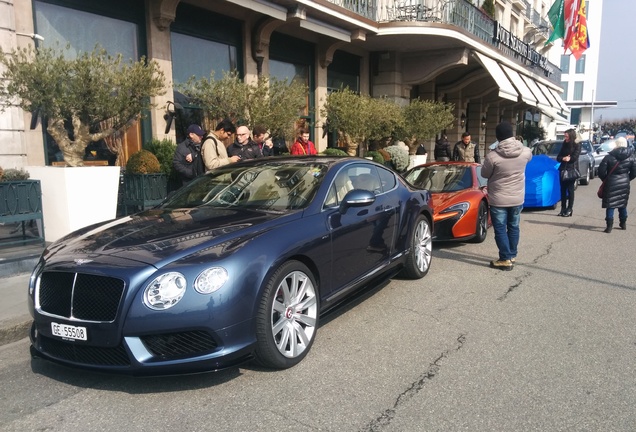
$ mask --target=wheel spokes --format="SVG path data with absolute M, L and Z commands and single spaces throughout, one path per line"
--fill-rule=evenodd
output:
M 281 282 L 277 288 L 272 307 L 272 333 L 277 348 L 282 355 L 291 358 L 296 357 L 304 352 L 310 344 L 316 329 L 318 306 L 315 289 L 311 280 L 304 272 L 296 271 L 287 275 Z
M 415 249 L 414 251 L 416 263 L 419 270 L 423 272 L 427 270 L 432 258 L 432 237 L 429 225 L 423 221 L 421 221 L 416 228 L 414 245 Z

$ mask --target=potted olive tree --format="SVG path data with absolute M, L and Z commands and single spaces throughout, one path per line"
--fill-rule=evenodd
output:
M 321 110 L 322 116 L 328 119 L 328 127 L 330 131 L 337 131 L 340 141 L 344 143 L 347 153 L 352 156 L 358 155 L 362 156 L 366 153 L 369 142 L 373 142 L 382 148 L 393 139 L 396 130 L 400 128 L 403 121 L 399 106 L 393 101 L 383 98 L 373 98 L 367 95 L 361 95 L 347 88 L 345 88 L 328 95 L 326 100 Z
M 432 141 L 436 134 L 452 125 L 455 118 L 453 113 L 454 107 L 452 104 L 447 104 L 428 100 L 412 99 L 410 103 L 402 108 L 402 116 L 404 120 L 401 129 L 398 133 L 402 138 L 409 149 L 410 160 L 409 167 L 425 162 L 428 155 L 420 156 L 415 155 L 415 150 L 420 142 L 427 140 Z M 433 149 L 429 147 L 429 152 Z
M 125 62 L 121 56 L 111 56 L 100 48 L 75 56 L 64 50 L 24 48 L 8 53 L 0 53 L 0 63 L 3 68 L 0 83 L 0 102 L 4 106 L 16 106 L 42 117 L 47 131 L 61 150 L 67 167 L 27 167 L 32 178 L 40 180 L 42 185 L 44 221 L 48 241 L 54 241 L 70 232 L 91 224 L 114 218 L 116 214 L 119 179 L 119 166 L 82 168 L 86 148 L 89 143 L 102 140 L 124 131 L 140 118 L 141 114 L 151 107 L 150 98 L 164 93 L 164 77 L 157 63 L 143 59 Z
M 306 106 L 307 90 L 305 85 L 295 81 L 290 82 L 273 78 L 261 77 L 254 83 L 246 83 L 240 79 L 236 73 L 225 73 L 222 78 L 216 79 L 213 71 L 209 78 L 192 79 L 179 88 L 189 99 L 203 110 L 205 118 L 206 128 L 210 129 L 218 119 L 229 118 L 236 124 L 241 124 L 252 128 L 257 125 L 263 126 L 270 131 L 271 136 L 288 140 L 295 136 L 294 125 L 301 115 L 301 110 Z
M 450 126 L 453 120 L 452 105 L 431 101 L 412 100 L 408 105 L 402 107 L 392 100 L 381 98 L 374 98 L 354 92 L 347 88 L 329 94 L 321 111 L 322 115 L 328 119 L 328 126 L 331 131 L 337 131 L 341 139 L 345 144 L 349 155 L 360 154 L 371 141 L 378 149 L 373 151 L 373 156 L 377 156 L 376 152 L 380 152 L 386 162 L 390 161 L 390 154 L 382 150 L 397 140 L 403 140 L 412 152 L 420 140 L 434 137 L 436 133 Z M 403 160 L 398 163 L 402 166 Z

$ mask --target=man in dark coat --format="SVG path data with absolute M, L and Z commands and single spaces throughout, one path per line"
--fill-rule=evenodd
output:
M 241 161 L 245 160 L 254 159 L 263 157 L 263 155 L 259 145 L 250 138 L 250 130 L 245 126 L 239 126 L 237 129 L 237 136 L 236 141 L 227 148 L 227 152 L 229 156 L 239 156 Z
M 604 232 L 608 233 L 612 232 L 614 219 L 614 211 L 617 207 L 619 215 L 619 225 L 622 230 L 626 230 L 627 208 L 630 191 L 630 181 L 636 178 L 636 157 L 632 146 L 628 146 L 627 141 L 624 137 L 619 137 L 616 141 L 616 147 L 605 156 L 600 165 L 598 171 L 599 178 L 604 182 L 602 204 L 602 208 L 606 208 L 606 228 Z
M 187 138 L 177 145 L 173 159 L 173 167 L 178 174 L 183 184 L 184 185 L 205 172 L 203 161 L 201 155 L 201 145 L 202 139 L 205 134 L 201 127 L 195 124 L 191 124 L 187 130 Z
M 434 149 L 434 157 L 436 161 L 450 161 L 452 157 L 452 152 L 451 147 L 446 135 L 444 134 L 436 141 Z

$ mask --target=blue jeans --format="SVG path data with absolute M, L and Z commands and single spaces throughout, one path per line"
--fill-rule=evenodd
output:
M 627 211 L 626 207 L 621 207 L 623 208 L 618 208 L 619 219 L 622 220 L 626 220 L 627 218 Z M 606 208 L 606 220 L 613 220 L 614 218 L 614 208 Z
M 495 236 L 495 240 L 499 251 L 499 260 L 508 260 L 517 257 L 517 248 L 520 236 L 520 217 L 523 205 L 512 207 L 499 207 L 491 206 L 490 209 L 491 218 Z

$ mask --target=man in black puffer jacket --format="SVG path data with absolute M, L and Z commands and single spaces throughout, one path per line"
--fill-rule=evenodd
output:
M 619 215 L 619 225 L 622 230 L 626 230 L 627 208 L 626 210 L 630 192 L 630 181 L 636 178 L 636 158 L 634 154 L 634 149 L 628 145 L 625 137 L 619 137 L 616 141 L 616 147 L 605 156 L 600 165 L 598 171 L 599 178 L 605 182 L 603 189 L 602 208 L 606 208 L 606 228 L 604 232 L 609 233 L 612 231 L 614 218 L 614 211 L 617 207 Z

